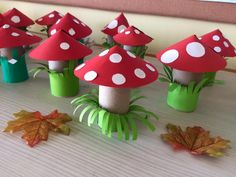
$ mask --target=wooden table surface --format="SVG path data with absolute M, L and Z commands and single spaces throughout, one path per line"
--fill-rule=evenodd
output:
M 157 127 L 156 132 L 151 132 L 143 126 L 139 126 L 139 136 L 137 141 L 119 141 L 115 138 L 110 139 L 100 133 L 97 127 L 90 128 L 83 123 L 70 122 L 71 132 L 70 136 L 65 136 L 60 134 L 50 133 L 48 141 L 38 144 L 35 148 L 31 148 L 26 145 L 20 137 L 21 133 L 11 134 L 0 132 L 0 177 L 235 177 L 236 175 L 236 105 L 236 74 L 222 71 L 218 73 L 218 79 L 224 80 L 226 84 L 205 88 L 201 93 L 198 108 L 194 113 L 186 113 L 178 112 L 168 107 L 166 103 L 167 84 L 155 82 L 141 89 L 143 94 L 149 98 L 139 103 L 161 116 L 159 121 L 153 120 Z M 38 110 L 45 114 L 57 108 L 61 112 L 65 112 L 71 115 L 73 110 L 70 101 L 74 98 L 58 98 L 50 95 L 49 86 L 49 81 L 47 75 L 40 75 L 37 79 L 30 78 L 28 81 L 16 84 L 8 84 L 0 83 L 0 130 L 3 130 L 9 120 L 13 119 L 12 114 L 21 110 L 35 111 Z M 165 144 L 160 138 L 160 134 L 166 132 L 165 127 L 166 123 L 171 123 L 183 126 L 191 126 L 198 125 L 210 130 L 213 136 L 219 135 L 227 139 L 230 139 L 232 148 L 228 151 L 224 157 L 216 159 L 203 156 L 194 156 L 184 151 L 178 152 L 174 152 L 169 145 Z M 80 95 L 86 93 L 92 86 L 82 81 Z M 160 73 L 162 70 L 159 63 L 154 59 L 149 59 L 158 66 Z M 32 63 L 28 66 L 32 67 Z

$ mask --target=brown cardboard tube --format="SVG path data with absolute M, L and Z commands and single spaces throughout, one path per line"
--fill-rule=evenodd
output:
M 119 88 L 115 88 L 104 86 L 99 86 L 99 105 L 110 112 L 114 113 L 121 114 L 127 113 L 129 109 L 130 95 L 130 89 Z
M 196 81 L 194 82 L 198 83 L 202 80 L 203 74 L 204 73 L 194 73 L 180 70 L 174 69 L 173 70 L 173 79 L 174 81 L 183 85 L 187 85 L 192 81 Z
M 67 67 L 68 67 L 68 61 L 48 61 L 50 71 L 51 70 L 53 70 L 57 72 L 63 72 L 64 68 Z

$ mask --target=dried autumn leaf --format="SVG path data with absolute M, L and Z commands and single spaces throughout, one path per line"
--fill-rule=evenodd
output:
M 12 115 L 14 115 L 16 119 L 8 122 L 8 125 L 4 131 L 4 132 L 8 132 L 12 133 L 23 130 L 23 135 L 22 137 L 30 147 L 32 147 L 39 143 L 41 140 L 47 141 L 49 131 L 59 132 L 65 134 L 65 135 L 69 135 L 70 131 L 70 129 L 65 123 L 72 120 L 68 115 L 64 113 L 60 113 L 56 110 L 45 116 L 44 116 L 39 112 L 28 112 L 23 110 L 21 111 Z
M 194 126 L 196 127 L 187 127 L 185 131 L 184 131 L 178 126 L 170 124 L 167 124 L 166 128 L 168 133 L 167 134 L 163 134 L 161 135 L 162 139 L 168 143 L 176 150 L 182 149 L 186 149 L 190 151 L 192 154 L 197 155 L 206 154 L 213 157 L 217 157 L 222 156 L 224 155 L 223 151 L 230 147 L 229 145 L 230 141 L 228 140 L 223 139 L 219 136 L 214 138 L 210 137 L 210 135 L 209 131 L 207 131 L 200 127 Z

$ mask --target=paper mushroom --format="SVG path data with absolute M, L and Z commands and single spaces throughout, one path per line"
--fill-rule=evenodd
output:
M 207 79 L 203 79 L 203 74 L 207 72 L 214 72 L 222 69 L 226 66 L 226 62 L 223 57 L 214 52 L 211 48 L 208 47 L 194 35 L 169 47 L 161 51 L 157 55 L 157 59 L 165 65 L 165 70 L 168 77 L 160 79 L 170 82 L 168 91 L 167 102 L 169 106 L 177 110 L 186 112 L 190 112 L 194 111 L 197 105 L 199 94 L 202 88 L 206 85 Z
M 78 93 L 79 87 L 78 79 L 74 76 L 73 71 L 76 65 L 76 59 L 84 57 L 92 53 L 92 50 L 77 41 L 64 32 L 59 30 L 57 33 L 46 40 L 41 44 L 30 52 L 29 57 L 39 60 L 44 60 L 48 61 L 48 66 L 43 64 L 39 67 L 33 70 L 36 74 L 42 70 L 46 70 L 49 74 L 50 83 L 51 91 L 52 95 L 60 97 L 67 97 L 76 95 Z
M 134 100 L 130 100 L 130 94 L 133 89 L 146 85 L 156 80 L 158 76 L 158 72 L 153 65 L 137 57 L 133 54 L 117 46 L 111 48 L 104 51 L 98 55 L 75 68 L 74 73 L 77 77 L 83 80 L 99 86 L 99 91 L 98 95 L 88 94 L 82 96 L 72 101 L 72 105 L 76 106 L 75 111 L 83 105 L 87 105 L 81 113 L 80 118 L 81 122 L 85 112 L 90 112 L 88 118 L 88 125 L 93 124 L 98 117 L 98 123 L 104 134 L 111 136 L 112 131 L 117 131 L 120 139 L 123 131 L 129 131 L 127 127 L 129 123 L 133 129 L 133 139 L 136 139 L 136 126 L 135 121 L 139 120 L 150 125 L 153 131 L 153 126 L 147 118 L 151 115 L 156 115 L 148 111 L 141 106 L 134 104 Z M 126 140 L 128 136 L 126 133 Z
M 113 37 L 116 42 L 122 45 L 125 50 L 129 51 L 142 58 L 144 58 L 147 48 L 146 44 L 150 43 L 153 39 L 137 28 L 133 26 L 131 26 L 127 28 L 120 31 L 120 33 L 119 33 Z
M 23 47 L 21 46 L 33 44 L 38 42 L 42 39 L 28 32 L 25 32 L 16 28 L 12 27 L 9 26 L 11 25 L 5 24 L 0 29 L 0 57 L 2 68 L 4 82 L 8 83 L 12 83 L 24 81 L 28 79 L 28 74 L 27 67 L 25 61 L 25 51 Z
M 41 30 L 42 31 L 46 31 L 49 37 L 48 31 L 52 25 L 56 23 L 56 22 L 60 22 L 58 20 L 62 18 L 64 16 L 58 12 L 54 10 L 54 11 L 51 12 L 41 17 L 34 21 L 38 24 L 44 26 L 46 26 L 46 28 Z
M 4 18 L 2 14 L 0 14 L 0 28 L 4 23 Z
M 115 45 L 115 43 L 113 39 L 113 35 L 114 36 L 119 33 L 123 30 L 127 28 L 129 25 L 129 24 L 126 18 L 122 12 L 118 17 L 113 20 L 103 28 L 102 32 L 106 34 L 107 35 L 106 42 L 103 44 L 105 48 L 109 48 Z
M 28 26 L 33 25 L 34 23 L 34 21 L 21 12 L 15 8 L 12 9 L 7 11 L 8 12 L 3 13 L 4 18 L 8 19 L 7 20 L 7 22 L 10 26 L 21 29 L 22 30 L 26 31 Z
M 236 55 L 236 51 L 234 47 L 228 39 L 224 37 L 224 36 L 220 30 L 218 29 L 204 35 L 200 37 L 200 40 L 206 45 L 211 48 L 217 53 L 223 57 L 235 57 Z M 203 76 L 206 78 L 208 78 L 209 82 L 214 82 L 216 74 L 216 72 L 209 72 L 211 73 L 207 73 Z

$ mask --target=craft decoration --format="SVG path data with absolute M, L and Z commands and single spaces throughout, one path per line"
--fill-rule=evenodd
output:
M 204 35 L 199 38 L 204 44 L 211 48 L 217 53 L 223 57 L 235 57 L 236 55 L 236 51 L 234 47 L 228 39 L 224 37 L 224 36 L 220 30 L 218 29 L 215 30 Z M 216 72 L 210 72 L 204 74 L 204 78 L 208 78 L 209 83 L 210 82 L 215 82 Z
M 226 65 L 226 61 L 219 55 L 200 41 L 195 35 L 193 35 L 159 52 L 156 57 L 161 62 L 165 65 L 164 68 L 167 76 L 164 76 L 164 78 L 160 78 L 160 81 L 164 81 L 169 82 L 169 86 L 167 100 L 168 105 L 173 108 L 177 110 L 186 112 L 190 112 L 194 111 L 197 105 L 199 94 L 203 87 L 207 85 L 208 79 L 202 77 L 205 72 L 214 72 L 218 70 L 223 69 Z
M 151 64 L 140 59 L 130 52 L 124 50 L 117 46 L 111 48 L 104 51 L 98 55 L 75 68 L 74 73 L 77 77 L 93 84 L 99 85 L 99 94 L 85 94 L 73 100 L 71 105 L 75 106 L 74 115 L 80 107 L 85 106 L 78 119 L 82 121 L 84 117 L 85 113 L 89 113 L 87 121 L 89 126 L 98 121 L 99 126 L 102 128 L 102 133 L 111 137 L 113 131 L 117 131 L 118 135 L 118 139 L 122 139 L 123 131 L 125 134 L 125 139 L 129 140 L 129 132 L 132 131 L 133 139 L 137 139 L 137 132 L 136 121 L 138 120 L 149 127 L 152 131 L 156 127 L 147 119 L 151 116 L 158 118 L 155 114 L 136 104 L 135 101 L 141 98 L 136 96 L 130 101 L 130 93 L 131 89 L 146 85 L 156 80 L 158 76 L 158 73 L 155 67 Z
M 8 132 L 13 133 L 20 131 L 23 131 L 23 135 L 22 138 L 27 142 L 25 143 L 31 147 L 33 147 L 42 141 L 47 141 L 49 132 L 52 131 L 61 133 L 65 135 L 69 135 L 70 133 L 70 129 L 65 123 L 70 121 L 72 120 L 70 116 L 69 116 L 65 113 L 60 113 L 56 110 L 45 116 L 43 115 L 38 111 L 34 112 L 30 112 L 23 110 L 21 111 L 13 114 L 15 118 L 15 120 L 10 121 L 9 120 L 8 125 L 4 131 L 4 132 Z
M 112 47 L 116 44 L 115 43 L 113 39 L 113 35 L 114 36 L 119 33 L 123 30 L 127 28 L 129 25 L 128 21 L 123 13 L 119 13 L 121 14 L 113 20 L 103 28 L 102 32 L 106 34 L 107 35 L 106 42 L 103 43 L 103 46 L 107 49 Z
M 4 23 L 4 18 L 2 14 L 0 14 L 0 28 Z
M 77 94 L 79 89 L 79 83 L 78 79 L 74 76 L 73 71 L 76 65 L 76 60 L 84 57 L 92 53 L 92 50 L 85 46 L 68 35 L 62 31 L 58 31 L 57 33 L 46 40 L 41 44 L 30 52 L 29 55 L 32 58 L 40 60 L 47 60 L 49 65 L 41 64 L 41 66 L 30 71 L 35 73 L 34 77 L 41 71 L 47 71 L 49 74 L 51 91 L 52 95 L 62 97 L 66 97 L 73 96 Z
M 18 28 L 25 31 L 27 30 L 27 27 L 34 24 L 34 21 L 21 12 L 15 8 L 12 9 L 7 11 L 8 12 L 3 13 L 4 18 L 7 19 L 7 23 L 11 26 L 16 27 L 14 28 Z
M 119 33 L 113 37 L 116 42 L 123 45 L 123 48 L 128 51 L 129 51 L 142 58 L 144 58 L 146 51 L 148 47 L 146 46 L 145 45 L 151 42 L 153 39 L 137 28 L 133 26 L 132 26 L 120 31 L 120 33 Z
M 222 138 L 218 136 L 214 138 L 210 137 L 210 132 L 198 126 L 191 127 L 187 127 L 185 131 L 182 130 L 180 126 L 178 126 L 171 124 L 167 124 L 166 129 L 167 127 L 167 133 L 161 135 L 161 138 L 166 142 L 172 146 L 174 150 L 186 150 L 190 151 L 191 154 L 196 155 L 207 155 L 211 157 L 219 157 L 224 155 L 224 151 L 231 147 L 229 146 L 230 141 Z
M 28 32 L 23 31 L 13 27 L 7 24 L 4 24 L 0 29 L 0 59 L 2 67 L 3 77 L 4 82 L 8 83 L 12 83 L 24 81 L 28 79 L 28 74 L 27 67 L 25 61 L 25 51 L 23 47 L 22 46 L 26 45 L 30 45 L 38 42 L 42 39 Z
M 54 10 L 54 11 L 51 12 L 39 18 L 35 21 L 38 24 L 43 26 L 47 26 L 40 31 L 42 32 L 46 31 L 48 35 L 49 38 L 50 34 L 49 36 L 48 31 L 53 24 L 58 23 L 59 23 L 60 19 L 64 16 L 58 12 Z

